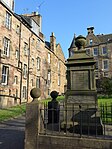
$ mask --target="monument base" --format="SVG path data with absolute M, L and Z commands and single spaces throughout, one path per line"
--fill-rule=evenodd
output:
M 98 109 L 94 106 L 96 105 L 91 105 L 89 106 L 91 107 L 87 108 L 88 106 L 82 104 L 81 106 L 76 106 L 75 104 L 73 105 L 74 104 L 70 104 L 66 106 L 65 115 L 64 113 L 65 117 L 64 120 L 61 124 L 61 128 L 65 130 L 63 131 L 68 130 L 70 132 L 81 134 L 92 135 L 102 135 L 103 133 L 103 128 L 102 123 L 100 118 Z

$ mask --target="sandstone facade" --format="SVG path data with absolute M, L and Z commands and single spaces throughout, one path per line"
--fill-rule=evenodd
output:
M 11 106 L 18 103 L 29 102 L 32 100 L 30 96 L 30 90 L 35 87 L 39 87 L 42 93 L 40 99 L 44 99 L 48 97 L 50 92 L 53 90 L 57 90 L 60 94 L 64 93 L 64 87 L 66 80 L 65 74 L 66 68 L 64 64 L 65 60 L 60 44 L 56 44 L 56 38 L 49 42 L 49 46 L 47 46 L 44 36 L 41 31 L 41 21 L 42 17 L 38 14 L 34 13 L 25 15 L 21 15 L 15 14 L 13 10 L 8 7 L 2 2 L 0 0 L 0 79 L 0 108 L 4 107 Z M 51 42 L 55 49 L 54 51 L 52 47 Z

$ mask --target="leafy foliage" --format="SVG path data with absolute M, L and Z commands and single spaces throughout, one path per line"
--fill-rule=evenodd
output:
M 111 79 L 109 78 L 104 77 L 98 80 L 97 81 L 97 85 L 96 83 L 98 93 L 100 93 L 100 94 L 109 96 L 112 95 L 112 77 Z

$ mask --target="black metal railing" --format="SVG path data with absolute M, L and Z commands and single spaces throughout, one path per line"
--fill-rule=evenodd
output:
M 62 135 L 67 136 L 86 137 L 95 137 L 100 138 L 102 137 L 106 139 L 112 139 L 112 104 L 110 105 L 105 105 L 101 104 L 99 109 L 93 106 L 89 107 L 88 105 L 83 107 L 82 105 L 78 106 L 74 104 L 71 105 L 73 106 L 67 106 L 63 103 L 61 103 L 59 108 L 57 109 L 48 109 L 48 105 L 47 104 L 41 109 L 40 110 L 40 126 L 44 125 L 43 126 L 41 130 L 40 128 L 40 133 L 47 135 Z
M 104 103 L 102 104 L 101 102 L 100 107 L 100 114 L 102 121 L 103 124 L 107 124 L 112 125 L 112 103 L 106 104 L 108 103 Z

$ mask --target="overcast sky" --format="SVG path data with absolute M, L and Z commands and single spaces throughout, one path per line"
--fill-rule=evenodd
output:
M 30 13 L 34 11 L 38 11 L 42 16 L 42 32 L 45 36 L 47 41 L 51 40 L 50 39 L 51 32 L 54 32 L 56 39 L 57 43 L 60 43 L 66 58 L 68 58 L 68 49 L 70 45 L 73 38 L 74 34 L 76 34 L 76 36 L 81 35 L 86 36 L 87 34 L 87 27 L 94 26 L 95 30 L 95 34 L 101 34 L 99 33 L 107 34 L 112 33 L 112 19 L 111 14 L 112 16 L 112 0 L 15 0 L 15 12 L 19 14 L 28 13 Z

